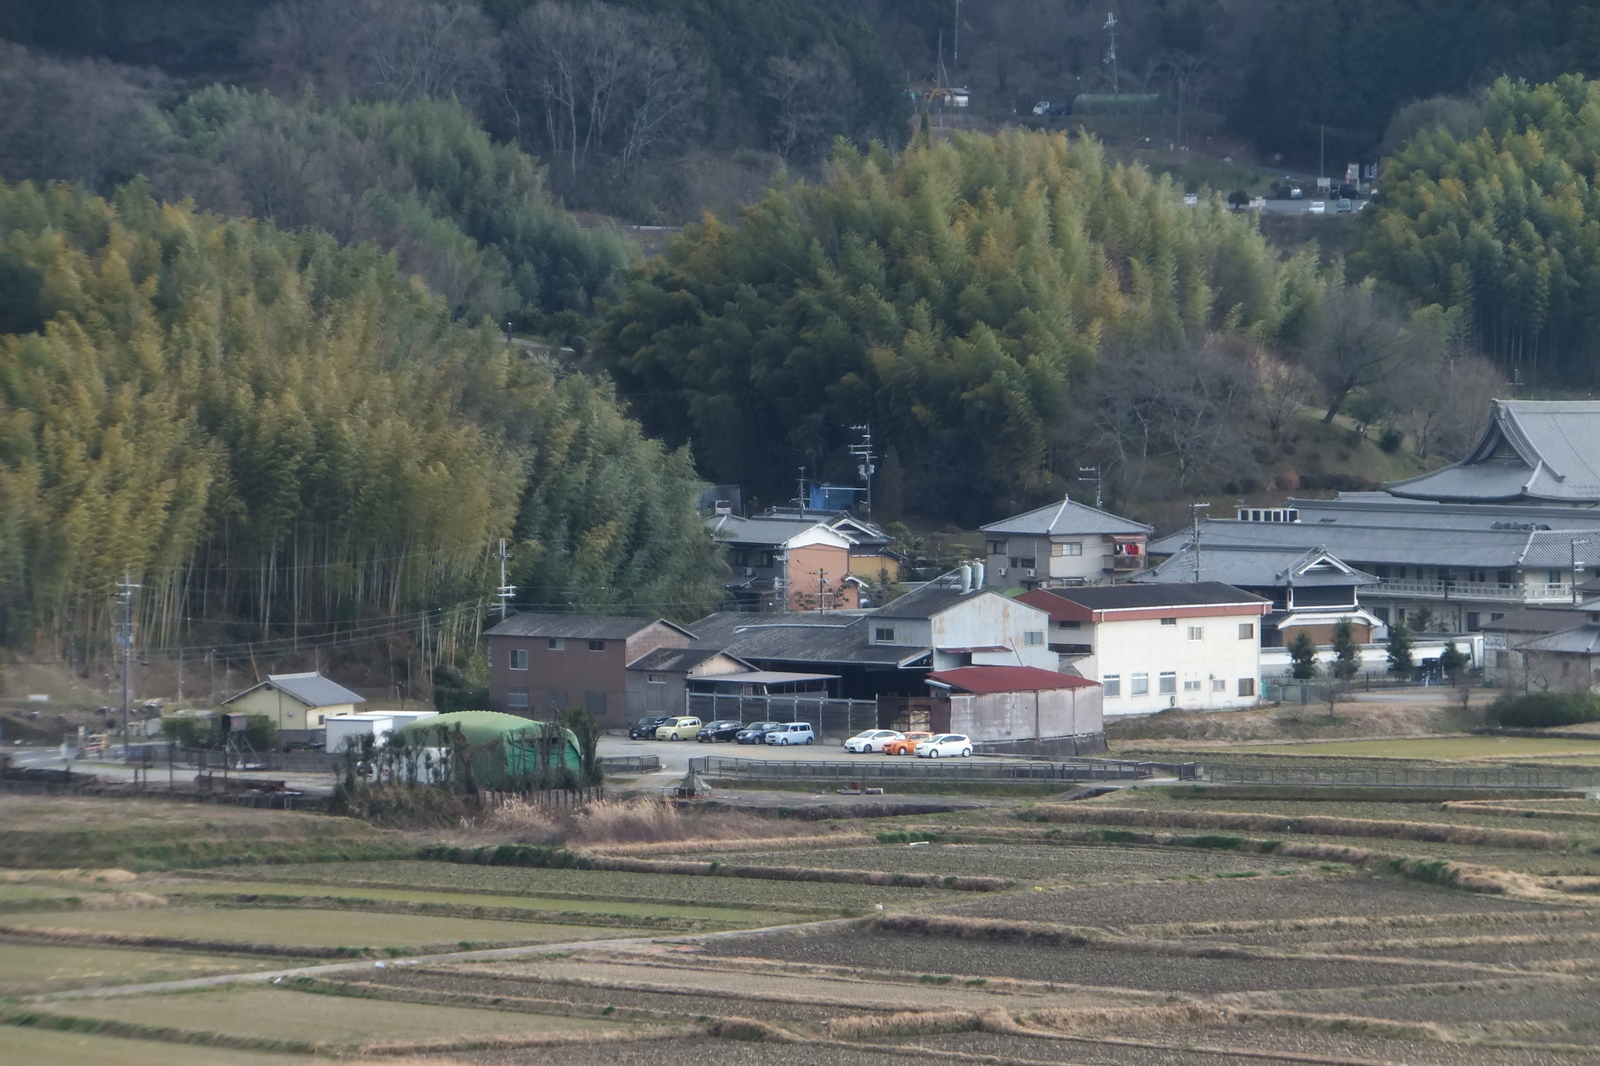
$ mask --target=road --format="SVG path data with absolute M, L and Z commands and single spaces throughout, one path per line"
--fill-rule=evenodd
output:
M 631 740 L 625 737 L 609 735 L 601 738 L 598 750 L 601 756 L 629 756 L 656 755 L 662 760 L 661 776 L 674 775 L 679 778 L 688 771 L 688 759 L 711 755 L 737 758 L 812 761 L 860 761 L 864 766 L 887 759 L 911 760 L 910 756 L 861 755 L 845 752 L 838 742 L 829 743 L 819 740 L 816 744 L 795 746 L 745 745 L 730 742 L 714 743 Z M 1006 762 L 1006 757 L 975 755 L 963 762 Z

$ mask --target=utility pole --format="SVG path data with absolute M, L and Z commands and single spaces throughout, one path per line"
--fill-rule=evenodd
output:
M 875 456 L 873 452 L 870 424 L 852 426 L 853 430 L 862 434 L 860 443 L 849 446 L 848 452 L 858 460 L 858 474 L 866 482 L 866 517 L 869 522 L 872 517 L 872 476 L 875 472 Z
M 818 579 L 818 585 L 819 589 L 818 598 L 818 609 L 819 613 L 825 613 L 826 609 L 826 580 L 827 572 L 824 568 L 813 572 Z
M 955 0 L 955 13 L 952 55 L 952 77 L 958 77 L 959 71 L 959 33 L 961 21 L 960 12 L 962 0 Z
M 132 583 L 131 571 L 125 569 L 124 581 L 118 586 L 122 609 L 122 617 L 118 630 L 117 641 L 121 648 L 123 661 L 122 705 L 124 759 L 131 758 L 130 712 L 131 698 L 131 682 L 132 616 L 133 593 L 142 586 Z
M 1195 583 L 1200 583 L 1202 579 L 1201 572 L 1201 553 L 1200 536 L 1198 528 L 1198 518 L 1201 511 L 1209 508 L 1209 502 L 1195 502 L 1190 504 L 1191 511 L 1192 535 L 1195 558 Z
M 803 465 L 799 467 L 798 490 L 798 494 L 796 501 L 798 510 L 803 513 L 808 507 L 806 469 Z
M 499 583 L 496 596 L 499 602 L 499 611 L 501 622 L 507 617 L 510 599 L 517 589 L 507 583 L 507 563 L 511 556 L 507 546 L 506 538 L 500 538 L 498 555 L 499 563 Z
M 1095 506 L 1097 510 L 1102 509 L 1102 476 L 1100 466 L 1080 466 L 1078 470 L 1078 480 L 1093 481 L 1095 485 Z
M 1116 46 L 1116 28 L 1118 24 L 1113 13 L 1108 13 L 1108 18 L 1103 27 L 1109 34 L 1109 48 L 1103 61 L 1111 67 L 1113 83 L 1113 96 L 1119 95 L 1118 82 L 1118 72 Z

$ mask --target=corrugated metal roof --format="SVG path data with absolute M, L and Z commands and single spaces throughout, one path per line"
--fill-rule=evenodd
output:
M 720 654 L 725 654 L 718 649 L 706 648 L 657 648 L 629 664 L 627 669 L 662 672 L 688 672 Z
M 1095 687 L 1098 683 L 1078 676 L 1058 673 L 1038 668 L 1021 666 L 968 666 L 930 673 L 927 680 L 940 683 L 958 691 L 977 694 L 1030 691 L 1043 691 Z
M 1517 650 L 1586 655 L 1600 654 L 1600 625 L 1586 624 L 1516 645 Z
M 1570 608 L 1541 608 L 1535 607 L 1516 610 L 1483 624 L 1481 628 L 1487 632 L 1532 633 L 1551 633 L 1571 628 L 1583 622 L 1586 616 Z
M 1473 450 L 1463 461 L 1441 470 L 1386 486 L 1393 494 L 1425 499 L 1481 501 L 1527 499 L 1558 501 L 1600 502 L 1600 401 L 1551 401 L 1493 400 L 1488 427 Z
M 345 704 L 361 704 L 366 702 L 365 698 L 316 672 L 269 674 L 266 680 L 223 701 L 224 706 L 257 689 L 269 686 L 312 708 Z
M 642 617 L 616 617 L 575 614 L 518 613 L 513 615 L 486 631 L 486 636 L 519 636 L 576 639 L 624 639 L 658 622 L 691 636 L 688 631 L 662 619 Z
M 1029 535 L 1088 535 L 1147 534 L 1152 531 L 1152 527 L 1068 499 L 979 527 L 986 533 Z
M 849 539 L 845 534 L 835 530 L 827 523 L 815 519 L 783 516 L 766 516 L 753 518 L 725 515 L 709 519 L 706 523 L 716 540 L 724 542 L 778 547 L 815 528 L 826 538 L 834 538 L 842 546 L 848 545 Z
M 958 577 L 946 574 L 874 610 L 874 614 L 883 618 L 916 619 L 928 619 L 964 601 L 980 595 L 999 595 L 980 588 L 974 588 L 962 593 Z
M 1215 580 L 1196 583 L 1169 583 L 1133 584 L 1040 589 L 1035 591 L 1064 599 L 1090 610 L 1109 610 L 1172 607 L 1268 604 L 1269 600 Z
M 745 612 L 719 612 L 692 624 L 696 647 L 718 648 L 747 661 L 838 663 L 896 666 L 932 652 L 927 648 L 870 644 L 868 627 L 871 617 L 865 613 L 847 612 L 758 614 Z

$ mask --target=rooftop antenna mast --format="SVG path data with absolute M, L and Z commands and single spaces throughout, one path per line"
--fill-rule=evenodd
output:
M 1116 43 L 1116 28 L 1118 23 L 1113 12 L 1108 14 L 1108 18 L 1103 27 L 1109 34 L 1109 47 L 1104 59 L 1111 69 L 1113 85 L 1113 95 L 1118 95 L 1118 73 Z
M 849 453 L 858 460 L 857 472 L 866 484 L 866 517 L 869 522 L 872 517 L 872 476 L 875 472 L 875 455 L 873 451 L 870 424 L 852 426 L 853 430 L 862 434 L 862 438 L 860 442 L 849 447 Z
M 1080 466 L 1078 472 L 1078 480 L 1093 481 L 1095 485 L 1095 506 L 1097 510 L 1103 509 L 1102 492 L 1102 475 L 1100 467 L 1096 466 Z
M 508 584 L 507 573 L 507 564 L 512 555 L 508 548 L 506 538 L 500 538 L 497 556 L 500 569 L 500 578 L 499 585 L 496 591 L 500 619 L 504 621 L 508 613 L 510 599 L 516 593 L 516 587 Z

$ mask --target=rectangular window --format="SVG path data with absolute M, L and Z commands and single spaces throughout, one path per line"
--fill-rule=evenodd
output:
M 1498 650 L 1495 652 L 1496 664 L 1497 669 L 1504 669 L 1508 668 L 1510 664 L 1509 653 L 1503 650 Z
M 1487 572 L 1485 569 L 1468 569 L 1466 580 L 1468 584 L 1488 584 Z
M 1076 620 L 1057 620 L 1054 624 L 1061 629 L 1075 630 L 1081 628 L 1081 623 Z
M 529 706 L 529 690 L 525 688 L 513 688 L 508 690 L 506 703 L 509 710 L 526 710 Z
M 1547 571 L 1546 584 L 1551 587 L 1557 587 L 1561 585 L 1562 581 L 1562 571 L 1554 569 Z
M 1177 626 L 1177 619 L 1175 618 L 1161 618 L 1159 622 L 1161 626 Z
M 895 642 L 895 629 L 892 627 L 876 627 L 874 631 L 874 642 L 884 644 L 891 644 Z
M 553 712 L 558 712 L 566 709 L 568 701 L 566 692 L 562 690 L 549 690 L 548 695 L 548 709 Z
M 591 651 L 604 651 L 606 646 L 606 640 L 588 640 L 588 649 Z
M 509 655 L 509 669 L 516 671 L 526 671 L 528 668 L 528 651 L 525 649 L 511 649 Z
M 1386 565 L 1380 565 L 1373 567 L 1373 575 L 1381 579 L 1387 579 L 1390 575 L 1390 568 Z
M 1083 555 L 1083 547 L 1082 542 L 1052 543 L 1052 555 L 1058 557 L 1068 556 L 1074 557 Z
M 1238 682 L 1238 695 L 1242 697 L 1254 697 L 1256 688 L 1256 680 L 1253 678 L 1241 678 Z
M 317 724 L 320 725 L 325 725 L 325 715 L 320 714 L 318 715 Z
M 1007 555 L 1008 543 L 1005 539 L 992 539 L 987 542 L 987 550 L 989 555 Z
M 1171 695 L 1176 694 L 1177 688 L 1177 679 L 1175 671 L 1164 671 L 1159 674 L 1159 683 L 1158 694 L 1163 695 Z
M 652 673 L 647 675 L 647 683 L 652 684 L 665 684 L 667 681 L 667 674 Z
M 1199 692 L 1201 689 L 1201 682 L 1198 679 L 1194 680 L 1185 680 L 1183 683 L 1183 688 L 1185 692 Z
M 564 650 L 565 644 L 564 638 L 548 638 L 547 643 L 548 649 L 552 651 L 560 651 Z
M 1508 569 L 1497 570 L 1496 577 L 1497 584 L 1507 587 L 1514 585 L 1516 582 L 1516 571 Z
M 1109 674 L 1103 676 L 1102 681 L 1104 698 L 1119 698 L 1121 691 L 1121 679 L 1119 674 Z
M 1256 638 L 1255 625 L 1252 623 L 1241 623 L 1238 627 L 1238 639 L 1243 640 L 1251 640 Z
M 1131 695 L 1138 696 L 1148 695 L 1149 691 L 1149 677 L 1148 673 L 1133 673 L 1131 680 Z
M 1018 556 L 1008 558 L 1011 567 L 1016 568 L 1034 568 L 1036 564 L 1036 558 L 1031 556 L 1026 557 Z
M 584 697 L 584 707 L 596 716 L 604 715 L 606 711 L 606 693 L 597 691 L 587 691 Z
M 1479 612 L 1466 612 L 1466 627 L 1469 632 L 1476 632 L 1481 628 L 1480 619 L 1481 616 Z
M 1045 635 L 1043 631 L 1025 631 L 1024 636 L 1024 640 L 1025 646 L 1042 646 L 1045 642 Z
M 1225 693 L 1227 688 L 1226 679 L 1212 679 L 1212 693 Z
M 1491 612 L 1490 617 L 1490 622 L 1496 621 L 1504 617 L 1504 613 L 1500 612 Z
M 1203 641 L 1203 626 L 1191 626 L 1187 628 L 1187 640 L 1192 642 Z
M 1390 609 L 1387 607 L 1372 607 L 1372 612 L 1379 621 L 1385 625 L 1389 624 L 1390 616 Z

